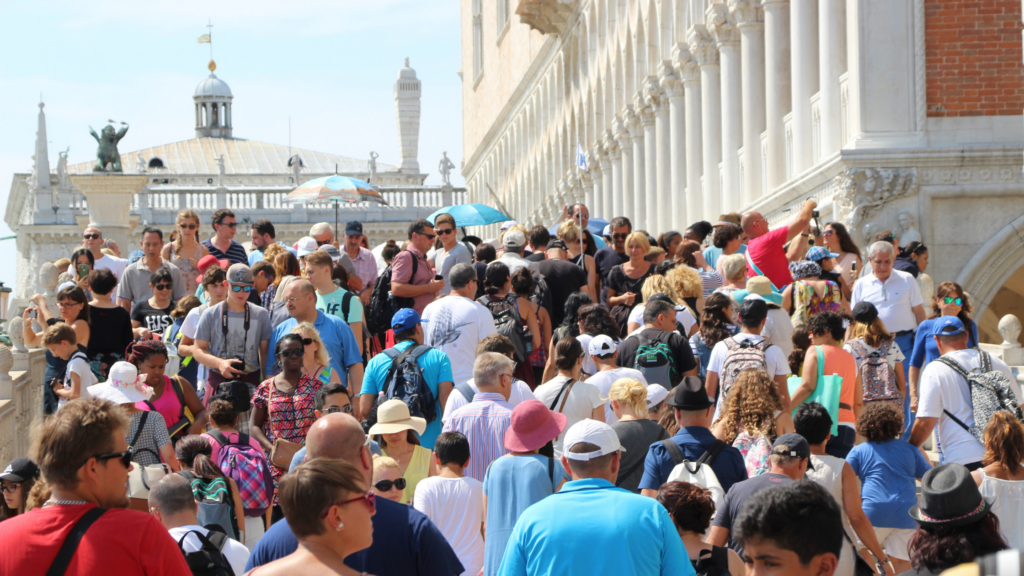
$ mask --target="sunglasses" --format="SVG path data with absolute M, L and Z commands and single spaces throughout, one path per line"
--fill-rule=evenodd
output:
M 327 244 L 331 241 L 329 240 L 323 240 L 325 241 L 316 240 L 317 246 L 324 246 L 322 245 Z
M 360 500 L 364 501 L 370 513 L 373 514 L 376 508 L 375 499 L 375 494 L 371 491 L 363 495 L 349 500 L 338 502 L 335 505 L 340 507 Z M 329 512 L 329 508 L 321 514 L 321 518 L 326 518 Z
M 14 484 L 6 484 L 0 487 L 0 491 L 7 493 L 12 493 L 16 491 L 21 485 L 16 483 Z
M 375 488 L 380 491 L 385 492 L 392 490 L 392 487 L 399 490 L 404 490 L 407 484 L 406 479 L 404 478 L 399 478 L 393 481 L 391 480 L 381 480 L 374 484 Z
M 104 461 L 112 459 L 119 459 L 122 465 L 126 468 L 130 468 L 134 451 L 132 447 L 129 447 L 126 451 L 115 453 L 111 453 L 99 454 L 92 457 L 98 459 L 96 460 Z M 88 459 L 86 459 L 87 464 Z
M 301 340 L 304 346 L 308 346 L 313 344 L 313 339 L 311 338 L 302 338 Z
M 436 238 L 436 234 L 429 234 L 421 232 L 418 232 L 419 235 L 424 236 L 431 240 L 435 239 Z
M 834 235 L 834 231 L 830 230 L 826 230 L 822 232 L 822 236 L 830 236 Z
M 253 286 L 243 285 L 231 285 L 232 291 L 235 292 L 243 292 L 248 293 L 252 291 Z
M 83 234 L 83 238 L 86 239 L 97 239 L 101 238 L 101 234 Z
M 626 234 L 612 234 L 612 238 L 616 240 L 624 240 L 628 237 L 629 233 L 624 233 Z
M 954 303 L 959 306 L 961 306 L 963 302 L 962 298 L 956 297 L 956 298 L 948 296 L 944 298 L 944 303 L 947 304 L 954 304 Z
M 285 358 L 302 357 L 304 353 L 304 349 L 291 349 L 287 350 L 281 350 L 278 354 L 281 358 Z
M 225 223 L 221 222 L 223 223 L 219 223 L 219 225 L 226 226 L 231 228 L 235 228 L 237 226 L 237 222 Z
M 450 234 L 454 232 L 454 229 L 437 229 L 436 232 L 441 235 L 446 235 Z
M 333 406 L 326 408 L 323 412 L 326 414 L 342 413 L 351 414 L 353 410 L 352 404 L 348 404 L 342 407 Z
M 166 283 L 161 283 L 159 284 L 153 285 L 154 290 L 168 290 L 172 288 L 172 284 Z
M 197 228 L 197 224 L 181 224 L 179 228 L 193 230 Z

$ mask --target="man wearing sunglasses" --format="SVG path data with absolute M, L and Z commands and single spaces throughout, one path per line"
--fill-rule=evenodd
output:
M 74 526 L 79 525 L 86 530 L 69 560 L 67 575 L 111 573 L 130 575 L 156 575 L 189 574 L 189 568 L 175 542 L 156 518 L 142 512 L 128 510 L 127 485 L 132 453 L 125 439 L 130 424 L 123 412 L 111 403 L 97 399 L 73 401 L 42 423 L 41 432 L 33 437 L 31 451 L 52 492 L 45 506 L 0 523 L 0 574 L 43 574 L 53 565 L 63 544 Z
M 424 255 L 430 249 L 437 235 L 432 224 L 424 219 L 417 219 L 411 223 L 408 229 L 409 246 L 395 257 L 392 263 L 392 275 L 391 290 L 394 297 L 412 299 L 412 307 L 419 315 L 444 287 L 444 280 L 434 279 L 435 273 Z
M 233 239 L 237 231 L 237 223 L 233 211 L 226 209 L 219 209 L 213 213 L 211 221 L 215 235 L 201 243 L 209 249 L 209 254 L 214 256 L 218 259 L 225 259 L 232 263 L 248 263 L 248 256 L 244 247 Z
M 118 302 L 124 309 L 130 312 L 133 306 L 146 301 L 153 296 L 152 283 L 154 274 L 161 269 L 166 269 L 171 275 L 172 288 L 170 298 L 175 301 L 186 295 L 185 284 L 179 268 L 172 263 L 162 258 L 161 253 L 163 246 L 163 232 L 158 228 L 150 226 L 143 229 L 141 245 L 143 258 L 125 268 L 119 283 Z
M 427 252 L 427 260 L 431 262 L 436 272 L 444 278 L 445 285 L 439 293 L 443 296 L 448 295 L 452 289 L 449 277 L 451 269 L 457 264 L 471 264 L 473 258 L 468 248 L 462 243 L 457 240 L 457 232 L 455 220 L 450 214 L 441 214 L 435 218 L 435 231 L 442 244 L 441 248 L 434 248 Z
M 354 406 L 347 387 L 340 383 L 336 382 L 324 385 L 316 395 L 314 414 L 317 420 L 331 414 L 353 414 Z M 305 461 L 307 447 L 303 446 L 294 456 L 289 467 L 290 472 Z M 382 450 L 376 441 L 370 440 L 370 452 L 375 456 L 383 456 Z
M 463 573 L 464 567 L 442 533 L 428 517 L 410 506 L 375 497 L 375 514 L 372 518 L 373 528 L 373 543 L 370 547 L 347 556 L 343 562 L 356 572 L 382 575 L 422 575 L 453 576 Z M 364 486 L 371 486 L 373 456 L 370 439 L 355 418 L 344 413 L 324 415 L 311 426 L 306 439 L 306 459 L 322 458 L 341 459 L 353 465 L 363 474 Z M 287 556 L 299 547 L 286 518 L 271 526 L 257 544 L 246 566 L 247 571 Z
M 127 260 L 107 255 L 101 251 L 104 246 L 105 240 L 103 239 L 101 230 L 95 226 L 89 226 L 83 232 L 83 236 L 82 245 L 92 253 L 94 261 L 93 266 L 93 270 L 103 269 L 104 268 L 109 269 L 119 280 L 128 263 Z M 68 266 L 68 273 L 74 275 L 74 262 Z

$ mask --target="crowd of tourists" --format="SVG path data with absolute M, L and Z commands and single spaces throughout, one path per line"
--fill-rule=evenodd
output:
M 840 222 L 818 225 L 815 201 L 808 200 L 791 220 L 773 228 L 760 213 L 728 214 L 654 237 L 620 216 L 592 231 L 586 205 L 568 206 L 555 228 L 506 221 L 493 241 L 464 236 L 451 215 L 410 222 L 406 235 L 372 250 L 361 223 L 316 224 L 294 245 L 277 241 L 274 223 L 263 218 L 250 224 L 247 247 L 235 239 L 239 223 L 231 209 L 213 212 L 210 238 L 195 211 L 181 210 L 171 233 L 149 225 L 127 260 L 95 225 L 86 228 L 54 295 L 35 295 L 21 317 L 25 344 L 46 347 L 44 418 L 34 423 L 29 456 L 13 460 L 0 476 L 0 572 L 7 574 L 332 574 L 509 576 L 570 574 L 679 575 L 928 575 L 1020 561 L 1005 551 L 1024 548 L 1024 397 L 1009 366 L 980 349 L 970 296 L 957 283 L 927 277 L 928 247 L 882 231 L 862 250 Z

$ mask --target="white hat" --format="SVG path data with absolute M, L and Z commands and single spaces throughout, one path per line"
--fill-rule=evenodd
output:
M 526 236 L 519 230 L 514 230 L 506 233 L 502 238 L 502 242 L 505 247 L 516 248 L 524 247 L 526 244 Z
M 500 231 L 504 231 L 512 227 L 513 226 L 517 225 L 517 222 L 513 220 L 508 220 L 501 224 Z
M 617 349 L 618 345 L 611 337 L 601 334 L 592 338 L 588 346 L 588 351 L 590 355 L 597 356 L 603 356 L 614 353 Z
M 320 248 L 315 239 L 309 236 L 306 236 L 299 239 L 295 246 L 299 257 L 300 258 L 313 252 Z
M 123 361 L 117 361 L 109 370 L 108 381 L 88 387 L 88 393 L 93 397 L 109 400 L 117 405 L 124 404 L 131 404 L 149 399 L 154 393 L 153 389 L 145 384 L 146 375 L 139 375 L 137 369 L 133 364 Z
M 425 418 L 414 417 L 410 415 L 409 407 L 400 399 L 391 399 L 379 405 L 377 413 L 377 423 L 369 429 L 368 434 L 372 435 L 396 433 L 411 429 L 421 436 L 424 432 L 427 424 Z
M 669 396 L 669 391 L 660 384 L 652 384 L 647 387 L 648 398 L 647 399 L 647 406 L 650 408 L 659 404 L 665 400 Z
M 57 294 L 67 288 L 72 288 L 78 285 L 75 282 L 71 281 L 67 281 L 65 282 L 60 284 L 57 289 Z
M 578 422 L 568 429 L 565 436 L 563 448 L 563 455 L 568 459 L 573 460 L 586 461 L 617 452 L 626 451 L 621 445 L 617 434 L 608 424 L 587 418 Z M 587 453 L 571 453 L 571 448 L 578 443 L 589 443 L 598 446 L 598 450 Z

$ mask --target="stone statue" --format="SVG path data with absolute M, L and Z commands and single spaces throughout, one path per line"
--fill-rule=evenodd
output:
M 58 153 L 59 158 L 57 166 L 58 187 L 64 189 L 69 189 L 72 187 L 67 170 L 68 155 L 70 147 L 68 149 Z
M 126 122 L 121 122 L 122 128 L 115 132 L 113 125 L 108 125 L 101 130 L 102 136 L 97 135 L 90 125 L 90 134 L 98 141 L 97 156 L 97 162 L 93 168 L 93 172 L 103 172 L 107 171 L 116 172 L 123 172 L 119 153 L 116 146 L 126 133 L 129 127 Z M 111 166 L 109 170 L 107 168 L 108 164 Z
M 62 271 L 57 268 L 50 262 L 45 262 L 40 266 L 39 281 L 43 289 L 42 297 L 45 298 L 47 305 L 51 311 L 57 311 L 57 299 L 56 290 L 60 282 L 60 275 Z
M 20 316 L 15 316 L 8 324 L 7 332 L 13 345 L 13 352 L 27 352 L 24 342 L 23 328 L 24 322 Z
M 225 160 L 223 154 L 221 154 L 215 160 L 217 165 L 218 171 L 218 175 L 217 186 L 222 188 L 224 184 L 225 168 Z
M 292 168 L 293 174 L 293 183 L 297 188 L 300 184 L 300 171 L 304 164 L 301 158 L 297 153 L 289 158 L 287 165 Z
M 928 274 L 921 272 L 917 278 L 925 310 L 931 310 L 934 303 L 935 294 L 934 281 Z
M 1010 314 L 1003 317 L 998 324 L 998 330 L 1003 339 L 1001 346 L 1005 348 L 1018 348 L 1021 346 L 1018 340 L 1022 329 L 1020 320 L 1015 316 Z
M 368 183 L 372 183 L 376 178 L 377 169 L 377 165 L 376 160 L 379 156 L 376 152 L 372 151 L 370 153 L 370 157 L 367 163 L 368 169 L 369 174 Z
M 877 225 L 873 222 L 869 222 L 864 224 L 861 230 L 862 238 L 863 239 L 862 244 L 866 253 L 867 250 L 873 242 L 873 237 L 878 233 Z
M 139 152 L 138 150 L 136 160 L 136 169 L 138 174 L 144 174 L 148 172 L 147 167 L 147 161 L 143 157 L 140 150 Z
M 26 183 L 29 190 L 34 190 L 36 187 L 36 157 L 34 154 L 32 157 L 33 163 L 33 167 L 26 180 Z
M 450 172 L 455 166 L 447 156 L 446 151 L 442 154 L 442 158 L 439 163 L 439 171 L 442 177 L 442 185 L 451 187 Z
M 924 242 L 920 233 L 916 228 L 914 215 L 910 209 L 903 209 L 898 214 L 898 220 L 901 230 L 898 236 L 901 247 L 909 245 L 912 242 Z

